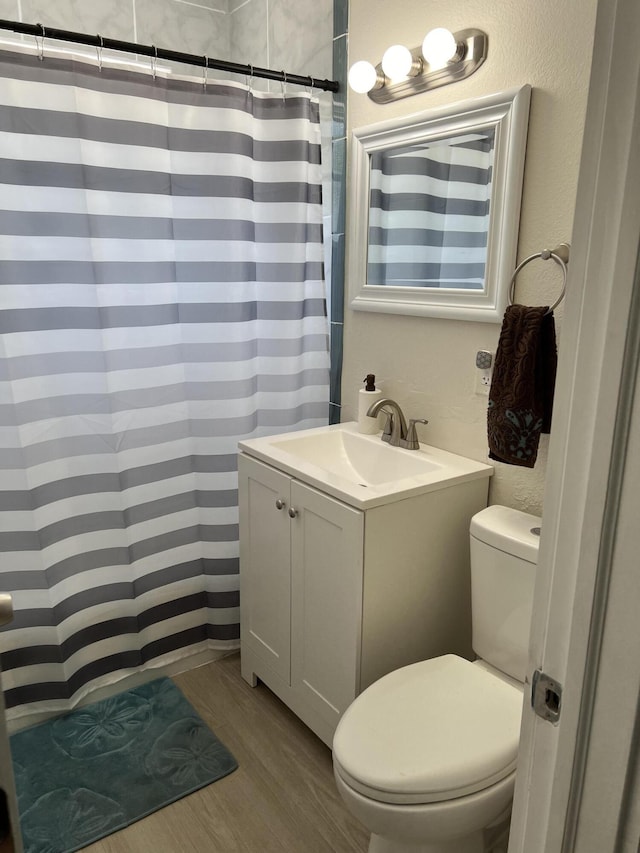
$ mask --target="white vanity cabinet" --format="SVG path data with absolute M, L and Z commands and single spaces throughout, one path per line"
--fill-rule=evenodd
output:
M 258 676 L 319 734 L 332 732 L 353 696 L 358 677 L 362 593 L 363 531 L 364 513 L 328 496 L 256 460 L 241 455 L 239 462 L 241 535 L 240 547 L 241 589 L 242 673 L 251 682 Z
M 341 715 L 356 696 L 373 681 L 399 666 L 449 652 L 470 656 L 469 522 L 472 515 L 487 505 L 488 474 L 452 485 L 443 482 L 437 489 L 375 506 L 354 506 L 295 476 L 249 454 L 252 442 L 241 443 L 239 465 L 241 629 L 241 664 L 243 677 L 253 686 L 260 679 L 329 746 Z

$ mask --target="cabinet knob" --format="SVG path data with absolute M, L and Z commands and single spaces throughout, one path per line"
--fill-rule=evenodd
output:
M 294 518 L 298 515 L 298 511 L 294 508 L 290 507 L 288 511 L 289 516 L 290 518 Z
M 275 502 L 276 507 L 278 510 L 282 510 L 285 506 L 285 501 L 281 500 L 283 499 L 278 498 Z

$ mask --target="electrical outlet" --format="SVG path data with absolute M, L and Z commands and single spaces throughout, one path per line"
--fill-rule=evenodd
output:
M 475 393 L 484 396 L 488 396 L 491 383 L 493 363 L 493 353 L 488 350 L 480 350 L 476 353 L 475 364 L 476 369 L 475 382 Z
M 492 372 L 491 368 L 481 369 L 476 368 L 476 376 L 475 393 L 484 396 L 488 396 L 491 384 Z

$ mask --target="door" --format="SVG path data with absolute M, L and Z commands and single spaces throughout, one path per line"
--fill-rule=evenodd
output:
M 292 687 L 311 708 L 333 728 L 356 694 L 359 676 L 361 632 L 364 513 L 298 482 L 293 480 L 291 494 L 292 601 Z
M 2 817 L 0 821 L 0 853 L 22 853 L 23 848 L 21 840 L 17 804 L 8 735 L 6 726 L 4 698 L 0 685 L 0 789 L 3 801 L 0 805 L 2 812 Z M 13 611 L 11 596 L 6 593 L 0 593 L 0 626 L 12 621 Z M 9 827 L 4 827 L 8 817 Z
M 241 531 L 240 546 L 241 642 L 243 649 L 251 651 L 288 685 L 290 681 L 290 564 L 289 514 L 290 478 L 274 469 L 255 460 L 240 455 L 238 472 L 239 480 L 239 507 Z
M 599 0 L 592 70 L 579 182 L 564 322 L 550 447 L 530 652 L 530 673 L 540 668 L 564 686 L 558 725 L 545 722 L 525 705 L 509 853 L 636 853 L 640 836 L 638 756 L 640 668 L 640 636 L 638 626 L 640 532 L 638 525 L 640 454 L 638 364 L 640 353 L 640 78 L 640 4 L 635 0 Z

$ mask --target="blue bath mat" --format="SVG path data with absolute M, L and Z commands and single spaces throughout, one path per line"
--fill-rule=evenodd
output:
M 11 744 L 25 853 L 71 853 L 138 820 L 172 802 L 228 774 L 237 768 L 237 762 L 200 718 L 181 692 L 169 678 L 162 678 L 12 735 Z

